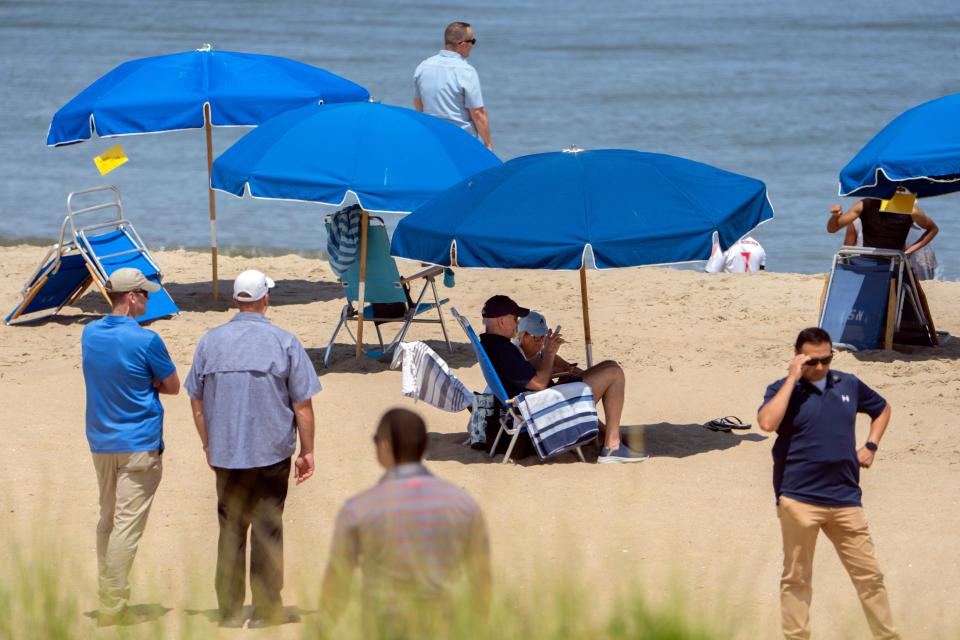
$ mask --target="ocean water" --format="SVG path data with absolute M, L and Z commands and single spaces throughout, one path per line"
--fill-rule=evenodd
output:
M 490 0 L 486 3 L 280 0 L 129 1 L 0 0 L 0 116 L 0 243 L 52 244 L 64 214 L 67 192 L 109 182 L 121 188 L 126 212 L 150 247 L 204 247 L 208 244 L 205 144 L 201 130 L 119 138 L 131 161 L 105 177 L 99 177 L 91 158 L 118 141 L 106 138 L 55 150 L 44 145 L 52 113 L 90 83 L 121 62 L 138 57 L 189 50 L 208 42 L 216 48 L 287 56 L 328 69 L 364 85 L 383 103 L 411 105 L 412 72 L 419 61 L 441 48 L 443 26 L 454 19 L 472 22 L 478 41 L 470 60 L 479 71 L 497 153 L 504 159 L 576 145 L 583 148 L 627 148 L 679 155 L 764 180 L 778 215 L 754 234 L 767 249 L 769 270 L 808 273 L 824 272 L 842 236 L 825 233 L 828 206 L 837 202 L 837 173 L 870 137 L 897 114 L 919 103 L 960 90 L 960 5 L 955 0 L 807 2 L 676 0 L 555 0 L 548 2 Z M 317 254 L 322 248 L 322 206 L 241 199 L 218 193 L 218 235 L 222 251 Z M 960 194 L 921 202 L 942 229 L 933 246 L 948 279 L 960 279 L 960 198 Z M 223 128 L 214 130 L 215 152 L 221 152 L 244 133 L 244 129 Z

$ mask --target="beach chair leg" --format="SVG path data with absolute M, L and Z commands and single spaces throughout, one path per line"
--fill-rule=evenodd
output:
M 889 281 L 888 301 L 884 340 L 884 350 L 892 350 L 893 346 L 893 341 L 896 321 L 897 305 L 896 282 L 892 277 Z
M 914 282 L 915 290 L 918 295 L 919 300 L 928 325 L 930 335 L 933 346 L 939 346 L 939 336 L 935 328 L 934 321 L 932 317 L 927 299 L 918 279 L 914 278 Z
M 517 428 L 512 436 L 509 444 L 502 460 L 500 464 L 506 464 L 509 460 L 515 445 L 522 429 L 521 428 Z
M 332 347 L 341 327 L 343 327 L 345 322 L 344 312 L 342 310 L 340 318 L 325 350 L 323 361 L 323 367 L 327 368 L 332 351 Z
M 585 463 L 586 461 L 584 455 L 580 446 L 575 447 L 575 454 L 579 459 L 580 461 Z
M 23 302 L 18 307 L 15 313 L 11 317 L 7 324 L 16 321 L 23 312 L 30 304 L 42 288 L 49 278 L 49 274 L 46 275 L 37 282 L 31 290 L 28 295 L 25 296 Z
M 502 424 L 498 431 L 492 446 L 488 455 L 489 457 L 493 457 L 496 455 L 496 451 L 501 435 L 505 432 Z
M 378 338 L 379 343 L 380 345 L 381 351 L 384 350 L 384 344 L 382 335 L 379 324 L 378 323 L 374 323 L 375 328 Z
M 431 278 L 430 283 L 435 300 L 437 310 L 444 338 L 449 352 L 452 353 L 453 351 L 449 338 L 442 311 L 442 306 L 440 303 L 439 295 L 436 284 L 435 279 Z

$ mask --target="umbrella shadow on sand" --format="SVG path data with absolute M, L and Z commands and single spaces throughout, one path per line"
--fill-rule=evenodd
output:
M 960 360 L 960 339 L 953 336 L 946 337 L 942 333 L 940 337 L 941 343 L 936 347 L 917 346 L 894 344 L 894 350 L 867 350 L 850 353 L 854 358 L 861 362 L 891 363 L 896 362 L 921 362 L 933 360 Z
M 213 300 L 211 292 L 211 280 L 197 282 L 183 283 L 168 281 L 164 283 L 164 288 L 180 309 L 185 312 L 228 311 L 236 307 L 232 298 L 232 281 L 221 279 L 219 300 Z M 336 282 L 289 279 L 276 281 L 276 288 L 270 293 L 270 305 L 275 307 L 310 304 L 316 302 L 325 302 L 343 298 L 342 286 Z M 109 312 L 108 306 L 101 293 L 94 288 L 86 293 L 74 306 L 85 313 L 104 314 Z
M 373 373 L 389 370 L 390 359 L 379 360 L 364 356 L 359 359 L 355 359 L 355 343 L 339 341 L 348 339 L 342 330 L 338 336 L 338 342 L 333 345 L 328 367 L 323 369 L 323 358 L 327 346 L 305 348 L 319 375 L 331 373 Z M 441 357 L 451 370 L 460 369 L 468 369 L 476 365 L 476 358 L 470 344 L 451 341 L 452 353 L 448 350 L 445 342 L 441 339 L 430 339 L 422 341 Z M 379 350 L 380 346 L 376 341 L 376 334 L 371 323 L 366 323 L 364 331 L 364 341 L 366 350 Z M 382 328 L 385 342 L 391 339 L 400 325 L 392 322 Z M 395 390 L 399 395 L 401 382 L 400 371 L 396 371 Z M 409 334 L 407 341 L 411 341 Z
M 762 442 L 768 437 L 757 433 L 727 433 L 711 431 L 698 424 L 683 424 L 659 423 L 646 425 L 625 425 L 621 427 L 622 438 L 632 449 L 645 452 L 653 458 L 660 457 L 683 458 L 702 453 L 736 447 L 742 442 Z M 472 449 L 464 444 L 468 434 L 464 431 L 460 433 L 430 433 L 426 458 L 430 460 L 460 462 L 464 464 L 489 463 L 500 463 L 502 456 L 489 457 L 485 451 Z M 574 453 L 565 453 L 541 462 L 534 454 L 516 462 L 521 466 L 544 464 L 567 464 L 580 462 Z M 583 453 L 588 463 L 594 463 L 599 453 L 598 447 L 592 444 L 583 446 Z

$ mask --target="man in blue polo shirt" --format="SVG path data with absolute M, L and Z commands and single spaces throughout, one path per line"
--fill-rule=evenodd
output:
M 773 448 L 774 486 L 783 539 L 784 565 L 781 581 L 782 632 L 787 639 L 809 639 L 809 609 L 812 596 L 812 574 L 815 545 L 820 529 L 830 538 L 857 591 L 873 635 L 877 638 L 899 638 L 893 624 L 888 598 L 861 502 L 858 470 L 871 467 L 891 414 L 890 404 L 854 375 L 830 370 L 832 343 L 828 332 L 816 327 L 802 330 L 795 341 L 795 356 L 789 366 L 787 377 L 768 386 L 757 420 L 762 430 L 778 434 Z M 866 443 L 857 449 L 855 429 L 857 413 L 866 413 L 872 420 Z
M 419 64 L 414 73 L 414 109 L 448 121 L 482 140 L 489 149 L 493 149 L 488 118 L 484 104 L 477 71 L 466 61 L 477 42 L 471 24 L 464 22 L 453 22 L 446 27 L 444 37 L 444 49 Z
M 113 272 L 105 287 L 112 305 L 111 314 L 88 325 L 82 333 L 82 366 L 86 387 L 86 433 L 99 483 L 100 517 L 97 527 L 97 545 L 100 605 L 97 621 L 102 626 L 132 621 L 136 617 L 126 607 L 130 596 L 128 577 L 162 473 L 161 454 L 163 450 L 162 428 L 164 410 L 157 394 L 178 394 L 180 384 L 175 367 L 162 340 L 156 333 L 140 326 L 135 319 L 145 312 L 149 294 L 159 290 L 161 286 L 149 280 L 138 269 L 122 268 Z

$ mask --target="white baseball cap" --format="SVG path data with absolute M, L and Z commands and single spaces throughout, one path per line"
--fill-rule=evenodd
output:
M 518 327 L 518 333 L 523 332 L 535 337 L 545 336 L 548 331 L 548 326 L 544 316 L 538 312 L 531 310 L 527 315 L 521 318 Z
M 250 302 L 259 300 L 264 297 L 270 289 L 275 288 L 275 282 L 258 270 L 247 270 L 238 275 L 234 282 L 234 291 L 233 295 L 234 299 L 243 302 Z

